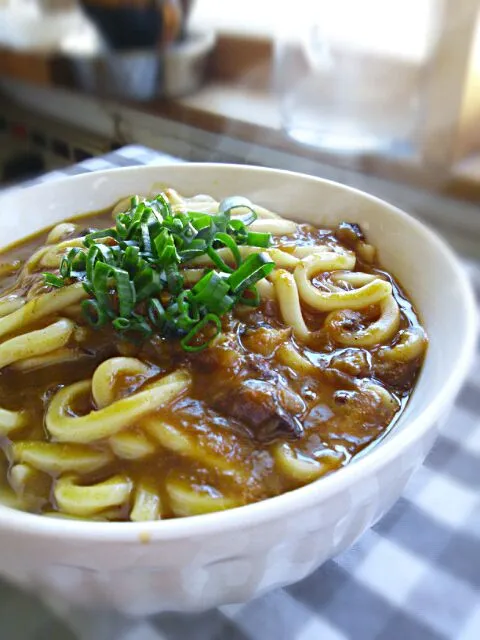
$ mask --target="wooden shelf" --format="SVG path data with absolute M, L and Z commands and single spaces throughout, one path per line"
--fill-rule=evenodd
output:
M 21 52 L 0 47 L 0 76 L 3 76 L 29 82 L 41 86 L 73 86 L 74 82 L 69 65 L 57 55 L 49 53 L 35 52 Z
M 148 103 L 124 103 L 129 107 L 153 116 L 157 116 L 205 130 L 285 152 L 333 166 L 427 190 L 439 194 L 476 202 L 480 201 L 480 154 L 474 154 L 448 169 L 439 168 L 429 169 L 419 157 L 405 157 L 337 154 L 299 144 L 287 136 L 281 128 L 278 106 L 274 96 L 268 91 L 268 70 L 272 53 L 270 44 L 263 41 L 254 42 L 248 51 L 255 53 L 245 59 L 239 56 L 239 39 L 219 37 L 209 76 L 215 78 L 194 95 L 173 101 L 155 100 Z M 22 53 L 0 50 L 0 75 L 46 87 L 75 88 L 68 64 L 58 56 L 36 53 Z

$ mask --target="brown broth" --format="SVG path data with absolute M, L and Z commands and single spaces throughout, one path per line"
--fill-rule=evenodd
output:
M 111 327 L 95 330 L 85 325 L 87 339 L 79 346 L 79 359 L 28 371 L 18 371 L 8 366 L 0 372 L 0 407 L 10 410 L 25 410 L 29 417 L 27 425 L 0 442 L 8 459 L 11 442 L 50 440 L 44 423 L 46 407 L 55 391 L 76 381 L 91 378 L 98 364 L 110 357 L 127 354 L 145 362 L 155 373 L 150 382 L 180 368 L 190 371 L 193 381 L 190 391 L 165 408 L 157 411 L 158 419 L 172 425 L 190 438 L 196 445 L 191 455 L 179 454 L 156 443 L 154 453 L 140 461 L 116 458 L 101 470 L 82 476 L 82 483 L 89 485 L 121 472 L 136 482 L 143 481 L 162 497 L 162 518 L 175 516 L 165 486 L 169 479 L 174 478 L 197 490 L 231 496 L 238 505 L 258 501 L 291 490 L 305 483 L 282 472 L 272 455 L 273 447 L 279 443 L 288 443 L 295 447 L 298 456 L 316 457 L 323 449 L 338 453 L 338 461 L 329 471 L 346 464 L 363 450 L 382 438 L 401 413 L 414 387 L 423 359 L 419 357 L 406 363 L 385 363 L 379 356 L 380 346 L 365 349 L 338 347 L 323 327 L 325 315 L 304 307 L 306 324 L 317 333 L 307 345 L 297 341 L 283 321 L 276 302 L 266 301 L 257 309 L 239 308 L 223 317 L 223 341 L 200 353 L 185 353 L 176 339 L 165 340 L 159 336 L 143 344 L 126 343 Z M 296 245 L 323 244 L 333 247 L 341 246 L 333 231 L 300 224 L 297 235 L 276 239 L 276 245 L 291 252 Z M 356 270 L 380 274 L 391 282 L 401 313 L 400 329 L 419 326 L 418 315 L 401 286 L 387 271 L 363 262 L 358 257 Z M 3 251 L 0 262 L 24 261 L 45 242 L 46 234 L 42 232 Z M 37 512 L 57 511 L 51 480 L 48 476 L 43 486 L 38 485 L 36 500 L 26 500 L 24 508 Z M 288 343 L 315 366 L 306 376 L 279 361 L 277 348 Z M 383 386 L 399 403 L 397 413 L 358 390 L 362 380 L 370 380 Z M 101 228 L 112 225 L 109 211 L 76 219 L 77 235 L 84 228 Z M 0 279 L 1 292 L 11 294 L 17 290 L 17 271 Z M 120 398 L 135 390 L 133 382 L 127 378 L 117 381 L 115 392 Z M 74 410 L 79 413 L 86 413 L 97 408 L 89 395 Z M 128 520 L 130 504 L 108 518 L 119 520 Z M 374 306 L 364 314 L 366 322 L 378 317 L 378 309 Z M 44 327 L 55 318 L 50 317 L 28 329 Z M 108 442 L 100 441 L 91 446 L 98 449 L 109 448 Z M 141 430 L 140 424 L 131 424 L 131 430 Z M 8 474 L 0 480 L 8 488 Z M 286 418 L 278 420 L 279 406 Z M 37 283 L 41 277 L 37 272 L 33 278 Z M 391 343 L 398 340 L 398 331 Z

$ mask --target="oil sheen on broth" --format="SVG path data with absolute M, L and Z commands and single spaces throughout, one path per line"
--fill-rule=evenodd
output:
M 83 248 L 86 234 L 115 225 L 111 210 L 57 225 L 6 250 L 0 258 L 0 424 L 2 501 L 18 508 L 47 515 L 105 520 L 148 520 L 198 514 L 247 504 L 289 491 L 336 470 L 383 437 L 401 413 L 411 393 L 423 361 L 427 340 L 415 311 L 398 282 L 377 264 L 374 251 L 356 224 L 344 223 L 333 229 L 298 224 L 254 206 L 258 219 L 238 203 L 228 211 L 229 219 L 245 222 L 227 228 L 239 246 L 232 248 L 216 239 L 214 255 L 199 251 L 179 265 L 184 291 L 192 289 L 208 272 L 225 281 L 255 254 L 262 253 L 268 274 L 238 294 L 232 309 L 211 318 L 186 343 L 181 328 L 185 317 L 175 305 L 176 331 L 161 331 L 149 314 L 156 296 L 164 309 L 171 305 L 176 283 L 134 302 L 130 317 L 141 324 L 98 322 L 98 305 L 83 302 L 97 295 L 85 292 L 80 275 L 63 267 L 63 286 L 50 286 L 43 273 L 61 277 L 62 257 Z M 184 199 L 170 188 L 163 195 L 174 217 L 195 211 L 196 231 L 205 224 L 205 215 L 217 216 L 220 204 L 207 196 Z M 111 272 L 106 274 L 107 294 L 118 316 L 121 302 L 120 284 Z M 110 247 L 117 251 L 115 237 L 103 236 L 89 242 L 103 247 L 99 262 Z M 113 213 L 135 210 L 129 198 L 116 206 Z M 148 336 L 139 329 L 150 318 L 154 330 Z M 274 243 L 265 247 L 269 233 Z

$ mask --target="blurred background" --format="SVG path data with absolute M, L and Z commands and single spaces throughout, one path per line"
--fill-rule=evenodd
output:
M 419 216 L 444 233 L 463 252 L 477 258 L 480 251 L 480 0 L 355 0 L 275 2 L 271 0 L 49 0 L 0 0 L 0 178 L 4 187 L 100 155 L 128 144 L 141 144 L 184 160 L 251 163 L 303 171 L 357 186 L 396 203 Z

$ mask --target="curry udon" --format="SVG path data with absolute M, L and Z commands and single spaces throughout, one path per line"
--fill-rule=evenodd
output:
M 35 513 L 102 520 L 137 521 L 193 515 L 247 504 L 289 491 L 342 467 L 385 434 L 405 406 L 421 367 L 427 341 L 416 312 L 398 282 L 376 263 L 375 251 L 356 224 L 346 222 L 333 229 L 295 223 L 253 205 L 243 198 L 230 198 L 219 203 L 206 196 L 184 199 L 171 188 L 155 197 L 126 199 L 107 211 L 62 223 L 3 251 L 0 267 L 0 443 L 3 451 L 1 477 L 3 502 Z

